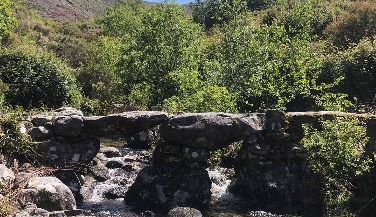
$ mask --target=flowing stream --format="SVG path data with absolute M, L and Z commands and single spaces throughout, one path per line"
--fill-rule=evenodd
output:
M 151 152 L 143 150 L 137 150 L 126 148 L 118 148 L 123 153 L 123 157 L 108 158 L 107 161 L 118 161 L 125 162 L 127 166 L 108 170 L 109 179 L 102 182 L 95 181 L 93 178 L 87 177 L 85 178 L 85 182 L 91 183 L 82 186 L 81 191 L 85 196 L 83 202 L 78 205 L 78 208 L 92 211 L 95 216 L 103 217 L 116 216 L 151 216 L 148 212 L 144 213 L 137 212 L 134 208 L 124 203 L 123 198 L 118 198 L 108 199 L 112 197 L 108 192 L 114 192 L 118 194 L 123 195 L 133 183 L 135 181 L 137 174 L 141 169 L 150 164 L 151 158 Z M 247 201 L 233 194 L 227 192 L 227 188 L 231 182 L 231 178 L 234 173 L 233 169 L 223 168 L 218 168 L 214 169 L 207 169 L 212 182 L 212 186 L 211 190 L 212 194 L 212 200 L 209 213 L 204 216 L 219 216 L 224 217 L 229 216 L 277 216 L 265 212 L 259 211 L 248 212 L 246 215 L 244 215 L 244 209 L 247 205 Z

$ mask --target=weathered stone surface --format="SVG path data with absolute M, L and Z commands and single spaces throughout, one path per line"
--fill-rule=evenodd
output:
M 70 210 L 76 208 L 76 202 L 72 193 L 69 188 L 65 185 L 58 179 L 54 177 L 32 177 L 28 182 L 25 189 L 22 191 L 22 195 L 21 199 L 23 202 L 25 204 L 29 202 L 36 204 L 40 208 L 45 209 L 49 211 Z
M 11 185 L 11 183 L 15 180 L 15 176 L 13 171 L 5 166 L 4 164 L 0 164 L 0 183 L 1 183 L 7 186 Z
M 159 130 L 158 128 L 154 128 L 152 129 L 148 129 L 144 131 L 140 132 L 137 133 L 131 136 L 127 139 L 127 147 L 135 149 L 148 149 L 152 147 L 158 140 L 159 134 Z
M 270 208 L 294 206 L 299 209 L 306 205 L 318 204 L 320 201 L 318 183 L 308 165 L 306 158 L 308 154 L 307 150 L 297 143 L 292 143 L 287 139 L 277 140 L 272 143 L 269 140 L 257 137 L 252 137 L 244 141 L 235 164 L 235 179 L 229 188 L 229 191 L 256 202 L 259 207 Z
M 50 217 L 50 213 L 47 210 L 39 208 L 28 208 L 26 209 L 21 211 L 13 215 L 13 217 Z
M 116 159 L 111 159 L 113 160 L 109 160 L 106 164 L 106 167 L 109 168 L 122 168 L 124 166 L 124 162 L 120 161 L 122 160 Z
M 37 127 L 33 127 L 30 132 L 30 134 L 33 140 L 38 141 L 42 141 L 46 140 L 51 139 L 53 135 L 53 131 L 49 128 L 51 127 L 39 126 Z
M 154 111 L 134 111 L 130 112 L 126 112 L 118 114 L 114 114 L 106 116 L 102 116 L 84 117 L 84 132 L 89 136 L 100 137 L 102 136 L 110 138 L 122 138 L 131 136 L 139 132 L 141 132 L 159 125 L 168 120 L 169 117 L 167 113 Z
M 170 121 L 166 124 L 162 124 L 160 130 L 161 138 L 172 143 L 185 144 L 194 147 L 204 148 L 210 150 L 216 150 L 227 146 L 236 141 L 240 141 L 246 137 L 265 129 L 265 114 L 258 113 L 248 114 L 236 114 L 214 113 L 189 113 L 176 116 L 170 119 Z
M 57 108 L 54 112 L 56 117 L 57 116 L 73 116 L 71 115 L 83 116 L 83 112 L 75 108 L 71 107 L 62 107 L 58 109 Z
M 81 116 L 76 115 L 73 115 L 69 116 L 59 116 L 55 118 L 54 125 L 54 132 L 55 136 L 60 136 L 70 138 L 76 137 L 82 133 L 83 129 L 83 117 Z
M 95 162 L 94 160 L 94 165 L 88 168 L 93 176 L 97 181 L 101 182 L 109 179 L 110 178 L 108 169 L 103 163 L 98 160 L 96 160 Z
M 72 170 L 57 170 L 54 172 L 54 176 L 57 178 L 67 186 L 72 192 L 76 201 L 76 202 L 80 202 L 82 200 L 82 196 L 80 194 L 81 187 L 84 183 L 85 181 L 83 176 L 83 172 L 76 170 L 70 169 Z
M 109 199 L 124 198 L 126 194 L 126 193 L 128 190 L 128 188 L 124 186 L 120 187 L 117 186 L 113 188 L 108 189 L 105 193 L 104 191 L 104 196 Z
M 179 206 L 187 206 L 199 209 L 204 209 L 208 208 L 210 202 L 211 194 L 210 190 L 211 186 L 211 182 L 207 171 L 202 169 L 186 169 L 177 167 L 157 166 L 147 167 L 140 171 L 135 182 L 126 193 L 125 200 L 128 204 L 139 206 L 154 210 L 166 212 L 170 209 Z
M 169 211 L 167 216 L 170 217 L 202 217 L 202 213 L 198 210 L 190 207 L 177 207 Z
M 44 142 L 38 146 L 39 150 L 39 153 L 41 153 L 43 158 L 42 160 L 46 165 L 62 167 L 72 165 L 81 165 L 90 163 L 96 155 L 100 148 L 100 143 L 98 139 L 93 139 L 73 140 L 56 137 L 48 141 Z
M 99 153 L 103 153 L 107 158 L 120 157 L 121 157 L 124 155 L 119 151 L 120 150 L 114 147 L 101 147 L 99 151 Z
M 179 144 L 177 145 L 171 144 L 167 142 L 160 142 L 155 149 L 153 155 L 153 165 L 161 165 L 166 164 L 173 165 L 181 167 L 196 168 L 200 168 L 204 169 L 208 167 L 207 160 L 209 159 L 210 155 L 209 151 L 205 150 L 206 149 L 190 147 L 186 145 Z
M 52 123 L 53 117 L 52 115 L 38 114 L 39 115 L 34 115 L 28 118 L 32 121 L 33 126 L 37 127 L 40 126 L 44 126 L 51 125 Z

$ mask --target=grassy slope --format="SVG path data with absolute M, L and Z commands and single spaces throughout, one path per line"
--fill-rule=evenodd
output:
M 23 1 L 31 7 L 36 9 L 40 13 L 43 18 L 49 18 L 56 21 L 79 20 L 86 20 L 97 15 L 101 14 L 105 11 L 105 7 L 109 5 L 113 4 L 119 0 L 25 0 Z

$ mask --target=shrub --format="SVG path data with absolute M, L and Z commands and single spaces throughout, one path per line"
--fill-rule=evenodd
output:
M 30 137 L 25 132 L 26 126 L 21 127 L 22 115 L 22 110 L 9 110 L 7 109 L 2 111 L 3 112 L 0 117 L 0 154 L 4 154 L 6 156 L 10 156 L 12 157 L 19 156 L 26 159 L 31 162 L 36 158 L 37 154 L 31 141 Z
M 366 135 L 366 128 L 358 119 L 352 118 L 337 118 L 331 121 L 327 120 L 322 122 L 322 130 L 314 129 L 311 125 L 303 125 L 304 133 L 304 137 L 302 140 L 303 145 L 310 151 L 309 161 L 312 169 L 319 175 L 322 181 L 322 193 L 327 214 L 332 216 L 340 214 L 353 193 L 353 187 L 359 176 L 369 171 L 371 159 L 365 155 L 365 147 L 368 142 L 368 138 Z
M 80 94 L 77 89 L 75 84 L 75 80 L 71 71 L 63 64 L 56 59 L 45 54 L 37 54 L 36 51 L 30 52 L 17 50 L 13 51 L 5 50 L 0 53 L 0 77 L 3 82 L 8 85 L 9 90 L 5 92 L 5 100 L 7 104 L 14 106 L 21 106 L 24 108 L 34 108 L 41 107 L 56 108 L 69 104 L 73 106 L 78 105 L 80 98 Z
M 376 32 L 376 3 L 370 2 L 365 2 L 357 1 L 349 4 L 347 10 L 340 15 L 334 22 L 329 25 L 325 31 L 325 35 L 332 40 L 333 44 L 342 48 L 346 48 L 352 45 L 358 43 L 362 39 L 366 37 L 373 37 Z

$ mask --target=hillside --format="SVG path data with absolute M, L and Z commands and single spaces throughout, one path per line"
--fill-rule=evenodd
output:
M 103 14 L 107 6 L 118 2 L 118 0 L 23 0 L 29 6 L 35 9 L 40 13 L 42 17 L 51 19 L 56 21 L 79 20 L 86 20 L 91 17 L 93 17 L 99 14 Z

